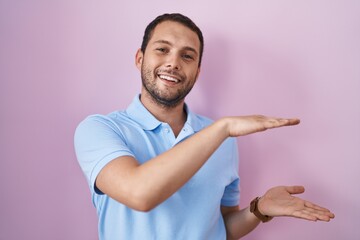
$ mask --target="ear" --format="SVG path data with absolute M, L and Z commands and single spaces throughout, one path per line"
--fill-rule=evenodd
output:
M 136 53 L 135 60 L 135 64 L 138 69 L 141 70 L 141 68 L 143 60 L 143 55 L 144 55 L 142 51 L 140 50 L 142 49 L 138 49 Z
M 196 78 L 195 79 L 197 80 L 200 74 L 201 69 L 202 68 L 198 67 L 197 74 L 196 73 Z

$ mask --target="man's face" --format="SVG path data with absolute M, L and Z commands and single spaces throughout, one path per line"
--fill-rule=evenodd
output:
M 141 72 L 143 86 L 142 91 L 142 97 L 149 96 L 157 103 L 163 106 L 170 107 L 174 107 L 183 102 L 184 98 L 190 91 L 195 83 L 200 70 L 198 65 L 199 63 L 199 56 L 200 42 L 197 34 L 182 24 L 170 21 L 166 21 L 157 25 L 155 28 L 144 53 L 139 50 L 136 56 L 136 64 Z

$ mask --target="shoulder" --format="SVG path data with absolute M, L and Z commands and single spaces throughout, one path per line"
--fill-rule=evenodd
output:
M 89 115 L 78 124 L 75 131 L 75 139 L 78 138 L 86 138 L 92 136 L 99 136 L 99 134 L 106 134 L 106 132 L 118 132 L 121 127 L 124 118 L 123 113 L 119 111 L 116 111 L 106 115 L 98 114 Z
M 77 129 L 86 128 L 91 127 L 91 128 L 95 127 L 106 126 L 112 128 L 114 128 L 121 124 L 126 122 L 127 118 L 125 113 L 123 112 L 125 111 L 115 111 L 105 115 L 101 114 L 97 114 L 89 115 L 78 124 Z

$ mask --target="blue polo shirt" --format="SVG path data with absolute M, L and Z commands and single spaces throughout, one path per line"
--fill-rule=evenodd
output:
M 95 187 L 95 180 L 101 170 L 107 163 L 120 156 L 132 156 L 141 164 L 168 150 L 195 133 L 212 123 L 213 121 L 193 113 L 186 107 L 187 115 L 187 120 L 179 135 L 175 137 L 169 125 L 156 119 L 142 104 L 138 94 L 125 111 L 116 111 L 106 115 L 91 115 L 81 122 L 75 131 L 75 149 L 78 161 L 86 177 L 91 191 L 93 203 L 97 210 L 99 238 L 101 240 L 145 240 L 149 239 L 164 240 L 186 239 L 195 240 L 217 240 L 226 239 L 226 232 L 219 206 L 238 206 L 239 199 L 238 152 L 235 138 L 227 138 L 194 176 L 181 188 L 169 198 L 149 212 L 142 212 L 134 210 L 116 201 L 104 194 Z

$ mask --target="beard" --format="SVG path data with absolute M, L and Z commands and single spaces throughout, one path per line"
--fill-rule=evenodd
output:
M 185 83 L 186 78 L 181 76 L 179 73 L 173 71 L 159 70 L 155 71 L 157 74 L 152 73 L 154 72 L 143 63 L 141 70 L 142 86 L 143 84 L 144 89 L 148 92 L 155 103 L 162 107 L 169 108 L 173 108 L 179 105 L 184 99 L 193 87 L 195 82 L 194 79 L 191 79 Z M 182 87 L 178 88 L 175 93 L 168 90 L 164 90 L 160 89 L 157 85 L 157 80 L 156 80 L 158 73 L 168 73 L 176 76 L 180 78 L 181 80 Z

